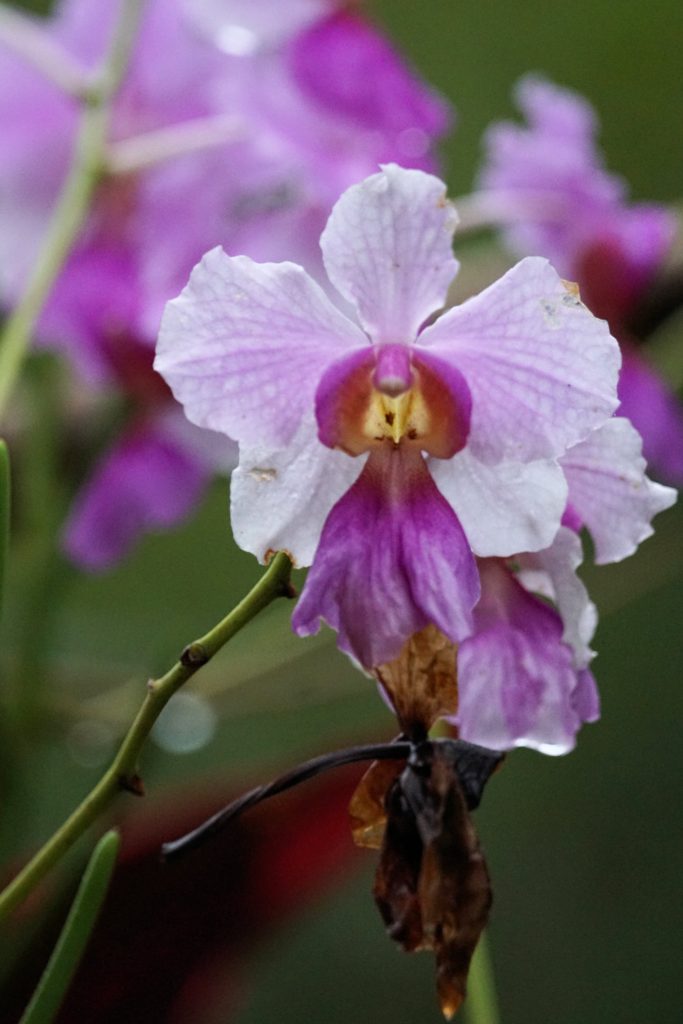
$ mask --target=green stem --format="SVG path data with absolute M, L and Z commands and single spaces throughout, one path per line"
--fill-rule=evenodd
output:
M 500 1024 L 501 1019 L 498 1008 L 493 967 L 486 932 L 479 940 L 471 965 L 468 977 L 467 994 L 465 1005 L 467 1024 Z
M 33 330 L 48 295 L 73 245 L 88 212 L 92 195 L 105 166 L 105 149 L 110 102 L 118 87 L 126 67 L 144 0 L 123 0 L 119 21 L 101 71 L 82 99 L 83 106 L 73 162 L 52 215 L 43 244 L 21 299 L 7 320 L 0 341 L 0 418 L 3 414 L 16 382 L 28 348 Z
M 68 95 L 81 98 L 87 87 L 87 79 L 84 70 L 68 51 L 64 50 L 43 28 L 39 21 L 2 5 L 0 9 L 0 43 L 29 63 L 41 74 Z
M 137 773 L 140 752 L 157 718 L 174 693 L 204 665 L 237 633 L 262 610 L 278 597 L 292 595 L 290 583 L 291 561 L 282 551 L 273 558 L 267 570 L 252 590 L 225 618 L 206 634 L 186 647 L 175 665 L 162 678 L 148 682 L 148 692 L 111 766 L 79 806 L 0 895 L 0 921 L 4 920 L 13 909 L 22 902 L 38 883 L 97 818 L 122 789 L 142 794 L 142 784 Z
M 17 519 L 21 522 L 24 545 L 20 585 L 12 592 L 12 600 L 18 614 L 12 637 L 12 646 L 16 651 L 16 665 L 6 676 L 17 726 L 21 732 L 37 723 L 42 704 L 41 698 L 46 686 L 45 658 L 50 628 L 59 605 L 57 590 L 71 579 L 71 573 L 66 570 L 55 538 L 61 527 L 67 502 L 64 485 L 64 472 L 59 460 L 58 441 L 60 436 L 62 395 L 61 365 L 51 354 L 41 353 L 26 365 L 24 399 L 31 428 L 27 431 L 22 450 L 22 470 Z
M 105 834 L 96 845 L 87 866 L 60 936 L 32 998 L 21 1019 L 20 1024 L 50 1024 L 57 1013 L 84 952 L 106 894 L 115 865 L 120 842 L 118 833 L 113 830 Z

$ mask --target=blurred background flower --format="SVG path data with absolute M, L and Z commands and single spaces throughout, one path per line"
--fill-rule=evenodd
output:
M 212 444 L 181 423 L 172 399 L 150 367 L 163 304 L 181 289 L 193 265 L 215 244 L 265 260 L 290 258 L 322 277 L 318 239 L 334 201 L 345 188 L 391 158 L 410 166 L 434 166 L 434 144 L 451 120 L 447 104 L 418 79 L 384 35 L 362 16 L 331 3 L 303 5 L 299 17 L 276 16 L 261 2 L 248 17 L 243 4 L 184 5 L 178 0 L 150 0 L 145 9 L 128 71 L 112 106 L 108 164 L 98 185 L 89 218 L 50 295 L 39 324 L 39 341 L 66 354 L 87 384 L 119 392 L 129 403 L 119 432 L 87 478 L 66 526 L 66 551 L 77 563 L 94 571 L 112 566 L 145 530 L 172 527 L 195 507 L 213 470 L 228 468 L 234 451 L 219 437 Z M 38 253 L 50 213 L 62 187 L 77 138 L 78 106 L 39 65 L 33 66 L 0 39 L 0 80 L 4 85 L 0 114 L 6 132 L 0 162 L 0 289 L 7 308 L 17 299 Z M 114 29 L 117 4 L 62 0 L 50 19 L 33 30 L 58 45 L 83 75 L 97 67 Z M 183 496 L 168 501 L 174 486 Z M 237 33 L 243 45 L 228 46 Z M 149 472 L 139 472 L 142 458 Z

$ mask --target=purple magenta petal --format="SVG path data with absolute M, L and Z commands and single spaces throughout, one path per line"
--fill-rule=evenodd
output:
M 477 569 L 460 524 L 433 482 L 419 452 L 402 446 L 373 450 L 359 479 L 334 507 L 327 520 L 307 582 L 291 622 L 299 636 L 317 632 L 322 619 L 339 632 L 338 646 L 369 669 L 396 657 L 406 639 L 431 623 L 456 642 L 471 630 L 471 610 L 478 597 Z
M 363 430 L 365 417 L 372 396 L 372 377 L 375 364 L 375 353 L 369 345 L 333 363 L 322 376 L 315 395 L 315 409 L 320 443 L 330 448 L 338 447 L 351 454 L 358 454 L 368 449 L 370 441 Z
M 458 651 L 459 705 L 457 720 L 462 738 L 494 749 L 527 746 L 548 754 L 562 754 L 572 749 L 585 711 L 589 720 L 595 720 L 597 709 L 588 699 L 586 677 L 573 668 L 571 651 L 562 641 L 562 623 L 556 612 L 524 590 L 503 565 L 495 561 L 481 562 L 482 598 L 475 610 L 475 634 L 462 643 Z
M 292 75 L 303 93 L 330 116 L 344 118 L 357 130 L 362 128 L 383 140 L 384 154 L 378 160 L 394 159 L 403 166 L 430 169 L 432 139 L 444 134 L 450 123 L 450 113 L 445 102 L 427 87 L 408 69 L 403 58 L 374 27 L 352 12 L 342 11 L 334 16 L 318 22 L 296 40 L 290 52 Z
M 449 459 L 464 449 L 469 437 L 472 411 L 472 396 L 466 379 L 457 367 L 430 352 L 415 348 L 412 361 L 417 372 L 419 389 L 429 415 L 430 425 L 423 438 L 419 438 L 423 449 L 440 459 Z
M 594 676 L 588 668 L 578 672 L 577 686 L 572 696 L 572 705 L 581 722 L 591 723 L 597 721 L 600 716 L 600 700 Z
M 661 207 L 645 204 L 614 212 L 601 218 L 592 218 L 591 233 L 576 256 L 571 272 L 571 278 L 579 283 L 583 300 L 595 315 L 607 320 L 617 333 L 623 333 L 623 327 L 670 249 L 675 230 L 675 218 L 671 212 Z
M 528 76 L 517 85 L 516 99 L 529 120 L 529 128 L 505 121 L 491 127 L 486 136 L 487 161 L 480 177 L 480 187 L 520 201 L 520 220 L 506 229 L 506 241 L 517 254 L 536 254 L 548 257 L 563 275 L 571 276 L 576 257 L 586 243 L 595 237 L 595 226 L 608 212 L 618 209 L 625 190 L 620 180 L 606 173 L 593 141 L 598 119 L 584 97 L 534 76 Z M 538 213 L 529 217 L 530 201 L 535 195 Z
M 104 457 L 76 499 L 65 528 L 64 547 L 68 555 L 83 568 L 97 572 L 110 568 L 126 554 L 145 532 L 157 529 L 167 529 L 181 522 L 195 507 L 209 478 L 209 473 L 199 460 L 194 458 L 169 435 L 148 424 L 137 428 L 118 440 Z
M 93 384 L 108 383 L 119 376 L 111 357 L 118 347 L 134 346 L 144 352 L 148 376 L 152 375 L 153 348 L 150 343 L 143 345 L 130 338 L 130 326 L 137 316 L 139 299 L 134 260 L 126 248 L 112 244 L 107 247 L 102 245 L 80 245 L 69 258 L 43 310 L 39 323 L 40 343 L 56 349 L 69 357 L 82 376 Z
M 517 104 L 535 130 L 559 139 L 573 139 L 576 145 L 584 148 L 590 153 L 594 136 L 598 128 L 598 120 L 595 111 L 589 102 L 577 92 L 558 86 L 538 75 L 532 73 L 525 76 L 519 80 L 515 88 L 515 97 Z
M 623 347 L 623 363 L 618 388 L 620 400 L 619 414 L 629 419 L 642 437 L 644 457 L 655 473 L 671 484 L 683 486 L 683 407 L 663 378 L 632 349 Z

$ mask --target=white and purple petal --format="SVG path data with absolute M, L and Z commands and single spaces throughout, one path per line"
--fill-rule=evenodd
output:
M 209 252 L 193 270 L 188 284 L 179 297 L 167 304 L 162 323 L 155 363 L 193 423 L 219 431 L 241 442 L 284 446 L 292 439 L 306 411 L 311 408 L 318 380 L 329 363 L 348 350 L 368 345 L 364 334 L 335 308 L 314 281 L 296 264 L 257 264 L 247 257 L 228 257 L 219 247 Z
M 548 257 L 562 274 L 580 283 L 588 305 L 600 316 L 606 302 L 614 308 L 620 296 L 634 298 L 651 277 L 669 249 L 676 223 L 670 211 L 652 204 L 628 205 L 625 182 L 607 171 L 595 140 L 598 124 L 595 112 L 583 96 L 534 75 L 525 76 L 514 91 L 517 104 L 527 120 L 527 126 L 504 121 L 492 126 L 486 134 L 486 162 L 480 177 L 481 201 L 493 211 L 502 210 L 506 243 L 519 255 L 536 254 Z M 617 296 L 605 292 L 600 308 L 593 307 L 591 272 L 597 273 L 597 286 L 605 270 L 598 253 L 610 248 L 618 250 L 619 278 L 615 281 Z M 586 266 L 586 258 L 593 252 L 596 256 L 594 267 Z
M 241 446 L 239 464 L 231 477 L 231 517 L 234 536 L 240 547 L 251 552 L 263 563 L 273 551 L 286 550 L 297 566 L 309 566 L 313 560 L 326 519 L 332 507 L 354 483 L 361 472 L 365 461 L 363 457 L 354 458 L 326 447 L 319 442 L 314 418 L 309 415 L 302 422 L 295 436 L 286 448 L 274 450 L 263 446 Z
M 445 186 L 438 178 L 417 170 L 408 170 L 389 163 L 380 172 L 349 188 L 336 203 L 320 241 L 328 276 L 342 296 L 356 307 L 361 322 L 376 343 L 412 343 L 423 321 L 444 305 L 448 288 L 457 271 L 458 264 L 452 252 L 452 237 L 457 221 L 456 212 L 447 200 Z
M 447 312 L 421 334 L 418 342 L 459 367 L 472 393 L 473 405 L 469 445 L 474 456 L 485 463 L 509 460 L 525 462 L 557 457 L 605 421 L 617 407 L 616 386 L 620 360 L 619 349 L 606 324 L 594 317 L 543 258 L 525 258 L 485 291 Z
M 517 218 L 505 227 L 506 243 L 518 254 L 538 254 L 548 257 L 563 274 L 573 275 L 576 258 L 585 244 L 596 237 L 599 223 L 620 210 L 625 188 L 621 180 L 607 173 L 595 145 L 597 118 L 590 104 L 580 95 L 531 74 L 520 80 L 515 91 L 516 102 L 528 120 L 528 126 L 502 121 L 490 127 L 485 135 L 486 161 L 479 179 L 480 187 L 503 199 L 511 211 L 517 203 Z
M 550 546 L 540 551 L 518 555 L 516 559 L 519 566 L 518 578 L 526 590 L 540 594 L 554 601 L 563 623 L 562 640 L 573 649 L 575 668 L 585 669 L 594 656 L 590 643 L 594 635 L 597 624 L 597 611 L 576 571 L 584 558 L 580 538 L 569 528 L 562 526 Z
M 556 461 L 545 460 L 528 463 L 504 462 L 491 466 L 477 460 L 468 446 L 449 460 L 431 459 L 429 463 L 432 475 L 439 489 L 452 506 L 464 529 L 474 553 L 481 557 L 510 556 L 520 551 L 535 551 L 548 546 L 557 532 L 567 500 L 568 489 L 564 473 Z
M 456 643 L 469 633 L 472 625 L 471 611 L 480 594 L 475 562 L 456 516 L 433 482 L 421 456 L 415 449 L 388 448 L 372 452 L 359 479 L 334 507 L 327 520 L 306 585 L 293 616 L 293 627 L 300 636 L 317 633 L 322 619 L 338 632 L 338 646 L 368 669 L 396 658 L 405 640 L 431 623 Z
M 671 506 L 676 501 L 676 491 L 652 481 L 645 474 L 646 464 L 641 454 L 642 444 L 640 436 L 628 420 L 618 417 L 610 420 L 563 456 L 560 461 L 568 481 L 570 506 L 590 532 L 595 546 L 595 560 L 597 564 L 619 561 L 634 552 L 639 544 L 654 532 L 650 522 L 656 514 Z
M 571 651 L 562 641 L 562 624 L 556 612 L 541 601 L 527 593 L 500 562 L 480 562 L 483 596 L 475 611 L 475 634 L 460 645 L 458 656 L 459 707 L 457 718 L 460 736 L 465 740 L 496 749 L 527 746 L 547 754 L 564 754 L 573 748 L 577 732 L 583 721 L 593 721 L 597 715 L 594 685 L 588 671 L 577 672 L 572 663 Z
M 377 28 L 345 3 L 336 15 L 318 20 L 296 38 L 289 50 L 289 66 L 294 80 L 302 93 L 327 122 L 341 121 L 356 131 L 363 130 L 367 144 L 371 138 L 376 148 L 379 164 L 392 159 L 403 166 L 432 171 L 436 164 L 432 141 L 446 133 L 452 120 L 451 112 L 444 100 L 419 79 L 407 65 L 403 56 Z

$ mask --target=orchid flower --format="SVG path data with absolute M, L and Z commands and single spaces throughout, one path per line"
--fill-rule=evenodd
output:
M 661 475 L 673 482 L 683 481 L 683 410 L 667 384 L 645 360 L 627 329 L 630 315 L 659 270 L 671 246 L 676 224 L 672 213 L 656 203 L 628 203 L 625 182 L 607 171 L 594 141 L 598 125 L 595 112 L 584 97 L 535 76 L 526 76 L 517 84 L 516 100 L 529 126 L 505 122 L 493 125 L 485 136 L 486 160 L 479 178 L 483 205 L 504 223 L 503 238 L 514 253 L 546 256 L 561 273 L 579 284 L 583 300 L 595 314 L 608 320 L 622 347 L 623 361 L 619 384 L 620 415 L 631 420 L 643 438 L 645 457 Z
M 567 500 L 568 486 L 558 459 L 607 421 L 615 409 L 619 351 L 605 324 L 593 317 L 544 259 L 526 259 L 479 295 L 437 317 L 458 267 L 451 248 L 457 218 L 440 180 L 423 172 L 389 165 L 341 195 L 320 240 L 328 278 L 353 314 L 342 313 L 303 269 L 291 263 L 261 264 L 212 249 L 194 270 L 185 291 L 165 308 L 155 364 L 192 422 L 225 434 L 240 443 L 240 463 L 232 478 L 232 518 L 236 541 L 264 562 L 273 550 L 286 549 L 298 565 L 312 565 L 292 622 L 300 636 L 316 632 L 322 619 L 337 630 L 339 646 L 368 670 L 395 657 L 408 638 L 431 623 L 456 644 L 472 634 L 480 585 L 475 556 L 500 557 L 548 548 L 557 533 Z
M 632 554 L 640 543 L 652 534 L 651 519 L 675 502 L 675 490 L 652 481 L 646 476 L 640 436 L 628 420 L 618 416 L 607 421 L 559 459 L 570 489 L 562 525 L 549 548 L 532 553 L 519 553 L 509 560 L 487 559 L 478 561 L 483 595 L 474 612 L 475 632 L 459 646 L 458 657 L 459 710 L 455 720 L 463 739 L 497 749 L 528 745 L 547 753 L 562 754 L 573 748 L 578 727 L 599 717 L 599 699 L 590 666 L 594 654 L 590 646 L 597 623 L 597 611 L 576 571 L 583 558 L 579 532 L 584 525 L 592 537 L 597 565 L 619 561 Z

